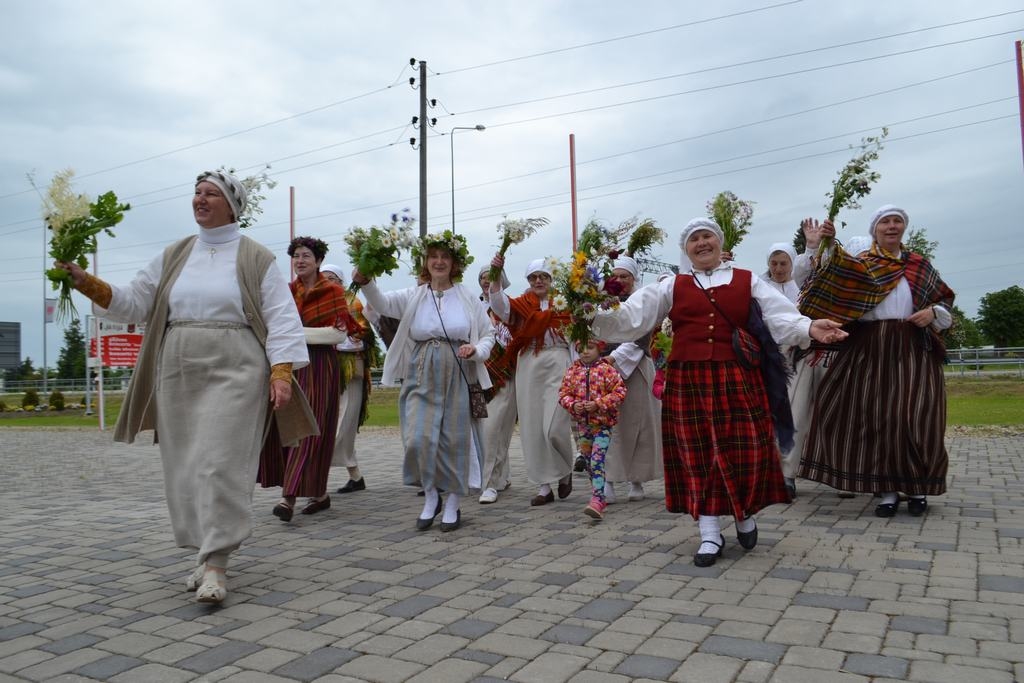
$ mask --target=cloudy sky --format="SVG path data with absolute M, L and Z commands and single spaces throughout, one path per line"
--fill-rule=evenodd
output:
M 498 243 L 494 225 L 504 217 L 547 216 L 552 225 L 509 253 L 508 270 L 517 291 L 528 259 L 568 255 L 571 226 L 569 135 L 575 133 L 579 223 L 595 218 L 612 225 L 635 215 L 652 218 L 671 235 L 656 257 L 677 263 L 679 230 L 717 192 L 727 189 L 756 204 L 752 231 L 737 249 L 739 265 L 762 271 L 769 243 L 791 239 L 802 217 L 824 215 L 825 193 L 861 138 L 889 126 L 889 138 L 875 167 L 883 176 L 860 210 L 844 211 L 842 237 L 865 233 L 867 216 L 880 204 L 897 203 L 939 245 L 936 265 L 970 316 L 983 294 L 1022 283 L 1024 192 L 1013 42 L 1024 37 L 1024 13 L 1018 0 L 839 3 L 827 0 L 568 2 L 528 0 L 476 2 L 172 2 L 38 0 L 5 4 L 0 39 L 0 239 L 0 320 L 22 322 L 22 355 L 42 362 L 43 236 L 38 197 L 25 177 L 32 172 L 42 188 L 63 167 L 76 169 L 76 189 L 93 196 L 111 189 L 133 206 L 113 238 L 101 239 L 100 276 L 124 284 L 165 245 L 194 231 L 189 200 L 197 171 L 227 165 L 251 174 L 266 166 L 278 184 L 263 203 L 265 214 L 249 234 L 279 254 L 280 267 L 288 267 L 289 187 L 294 188 L 298 234 L 318 235 L 332 245 L 328 261 L 349 267 L 340 238 L 351 226 L 384 223 L 391 212 L 408 206 L 418 213 L 419 158 L 407 140 L 423 135 L 408 124 L 417 113 L 421 73 L 409 66 L 409 59 L 426 60 L 430 111 L 427 226 L 432 232 L 452 225 L 451 143 L 454 142 L 456 228 L 467 235 L 478 266 L 487 261 Z M 62 327 L 49 325 L 47 361 L 53 365 L 62 342 Z M 409 284 L 404 271 L 385 281 L 385 288 Z M 484 132 L 450 130 L 480 124 Z

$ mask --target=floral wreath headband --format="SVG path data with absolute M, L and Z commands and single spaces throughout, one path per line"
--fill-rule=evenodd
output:
M 293 256 L 297 248 L 302 247 L 306 247 L 313 253 L 316 260 L 321 261 L 324 259 L 329 249 L 327 243 L 317 238 L 305 236 L 301 236 L 293 239 L 289 245 L 287 252 L 288 256 Z
M 412 247 L 412 256 L 418 269 L 425 261 L 426 255 L 429 249 L 434 248 L 444 249 L 451 253 L 455 262 L 464 268 L 473 262 L 474 258 L 470 255 L 465 237 L 454 233 L 450 230 L 446 230 L 441 233 L 432 233 L 425 236 Z

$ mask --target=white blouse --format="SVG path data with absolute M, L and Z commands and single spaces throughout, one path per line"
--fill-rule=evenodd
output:
M 237 277 L 237 255 L 241 236 L 237 222 L 211 229 L 201 228 L 192 250 L 169 293 L 168 321 L 185 320 L 215 321 L 247 324 L 243 311 L 241 293 Z M 270 266 L 261 281 L 262 314 L 267 327 L 266 352 L 269 364 L 290 363 L 297 369 L 308 365 L 308 354 L 301 321 L 290 290 L 284 277 L 276 267 Z M 141 322 L 147 319 L 155 302 L 156 291 L 162 275 L 163 257 L 162 251 L 125 286 L 112 285 L 112 298 L 108 310 L 93 304 L 94 313 L 119 322 Z
M 593 331 L 600 338 L 611 342 L 632 341 L 640 332 L 657 329 L 672 308 L 675 281 L 674 276 L 643 287 L 632 294 L 619 308 L 610 310 L 599 310 L 592 324 Z M 801 315 L 792 302 L 757 276 L 752 274 L 751 281 L 751 295 L 760 305 L 765 323 L 776 342 L 781 345 L 798 345 L 805 349 L 810 343 L 809 329 L 812 321 L 808 317 Z M 699 271 L 691 273 L 703 287 L 708 288 L 725 285 L 731 282 L 734 270 L 728 262 L 709 272 Z

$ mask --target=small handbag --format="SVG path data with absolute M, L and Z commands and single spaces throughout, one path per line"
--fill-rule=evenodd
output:
M 478 419 L 488 417 L 487 406 L 487 397 L 479 382 L 468 383 L 470 403 L 470 411 L 471 417 Z

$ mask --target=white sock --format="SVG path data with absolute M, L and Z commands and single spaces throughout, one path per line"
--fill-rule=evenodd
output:
M 449 493 L 445 499 L 442 520 L 445 523 L 453 523 L 456 521 L 459 508 L 460 500 L 459 494 Z
M 540 486 L 538 494 L 542 496 L 546 496 L 552 492 L 551 485 L 545 483 Z
M 432 487 L 428 489 L 424 488 L 424 506 L 420 516 L 420 518 L 425 519 L 433 518 L 438 504 L 439 495 L 436 488 Z
M 722 528 L 718 522 L 718 517 L 714 515 L 700 515 L 697 519 L 697 523 L 700 527 L 700 541 L 713 541 L 716 543 L 722 543 Z
M 748 533 L 752 531 L 756 528 L 756 520 L 752 515 L 743 520 L 737 520 L 735 523 L 737 531 L 744 533 Z
M 347 468 L 350 480 L 357 481 L 362 478 L 358 466 L 352 467 Z
M 896 504 L 899 500 L 897 492 L 887 492 L 882 495 L 882 500 L 881 504 L 885 504 L 888 505 L 892 504 Z

